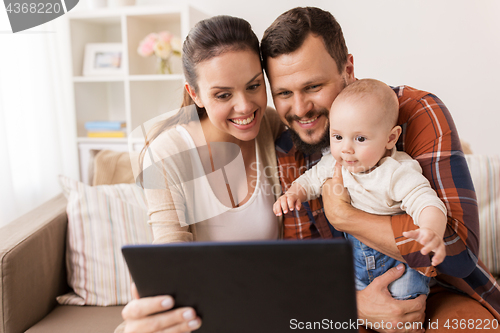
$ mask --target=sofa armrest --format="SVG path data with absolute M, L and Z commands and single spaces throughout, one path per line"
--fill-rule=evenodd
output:
M 67 292 L 65 254 L 67 223 L 66 207 L 67 201 L 64 195 L 60 194 L 21 217 L 13 221 L 0 229 L 0 333 L 16 333 L 23 332 L 36 323 L 52 311 L 56 304 L 56 297 Z

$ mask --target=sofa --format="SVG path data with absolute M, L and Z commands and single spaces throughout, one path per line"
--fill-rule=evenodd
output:
M 122 321 L 121 312 L 127 301 L 114 301 L 122 304 L 114 306 L 85 306 L 63 305 L 57 299 L 73 290 L 69 284 L 71 280 L 68 275 L 68 262 L 67 252 L 70 245 L 68 216 L 69 208 L 67 196 L 62 193 L 0 229 L 0 333 L 17 333 L 21 332 L 38 333 L 106 333 L 113 332 Z M 102 185 L 121 186 L 126 183 L 131 188 L 136 188 L 130 162 L 130 157 L 128 153 L 109 151 L 91 151 L 88 171 L 90 186 L 97 187 Z M 149 228 L 145 222 L 147 218 L 146 209 L 144 206 L 142 220 L 137 222 Z M 150 242 L 151 238 L 144 238 Z
M 121 313 L 123 306 L 86 306 L 60 305 L 55 298 L 71 291 L 68 281 L 67 261 L 66 257 L 68 232 L 68 220 L 67 209 L 68 201 L 64 195 L 60 194 L 37 208 L 0 229 L 0 333 L 15 333 L 24 332 L 35 333 L 84 332 L 89 333 L 112 332 L 122 322 Z M 478 197 L 481 225 L 481 257 L 492 273 L 498 275 L 500 271 L 500 186 L 500 156 L 466 155 Z M 100 163 L 94 162 L 93 186 L 104 183 L 126 182 L 130 180 L 129 176 L 123 177 L 122 172 L 109 172 L 120 168 L 119 164 L 128 161 L 121 156 L 110 154 L 111 158 L 105 158 Z M 105 176 L 97 170 L 101 168 L 107 171 Z
M 66 212 L 67 199 L 61 194 L 0 229 L 0 333 L 18 333 L 22 332 L 37 333 L 110 333 L 122 322 L 121 311 L 124 306 L 114 306 L 106 307 L 59 305 L 55 298 L 70 291 L 67 281 L 65 254 L 68 219 Z

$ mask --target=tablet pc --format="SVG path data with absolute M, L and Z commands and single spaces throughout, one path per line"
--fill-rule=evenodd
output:
M 175 299 L 175 307 L 192 306 L 202 319 L 202 327 L 195 332 L 223 333 L 228 332 L 271 333 L 301 330 L 335 330 L 341 327 L 343 331 L 356 332 L 355 324 L 357 317 L 352 251 L 349 243 L 344 240 L 327 240 L 305 241 L 271 241 L 224 243 L 204 243 L 198 242 L 155 245 L 136 245 L 123 247 L 122 251 L 140 296 L 172 295 Z

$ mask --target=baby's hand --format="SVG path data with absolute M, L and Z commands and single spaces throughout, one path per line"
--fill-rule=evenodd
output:
M 426 255 L 432 251 L 434 252 L 434 256 L 432 258 L 432 265 L 436 266 L 443 262 L 443 261 L 446 256 L 446 252 L 444 243 L 443 238 L 439 236 L 436 232 L 431 229 L 427 228 L 422 228 L 406 232 L 403 232 L 403 236 L 413 239 L 424 246 L 421 250 L 422 255 Z
M 290 194 L 285 193 L 285 194 L 280 197 L 275 203 L 273 206 L 273 212 L 274 212 L 276 216 L 282 216 L 282 210 L 284 214 L 288 213 L 288 210 L 293 211 L 295 207 L 298 211 L 300 209 L 301 205 L 298 195 L 290 193 Z

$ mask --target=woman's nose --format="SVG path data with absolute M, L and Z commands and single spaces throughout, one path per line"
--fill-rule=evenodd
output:
M 236 102 L 234 106 L 235 111 L 242 113 L 247 113 L 253 109 L 253 104 L 250 98 L 244 94 L 242 94 L 237 97 Z

